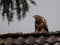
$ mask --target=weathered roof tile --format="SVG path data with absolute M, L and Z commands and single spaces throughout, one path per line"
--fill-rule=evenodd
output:
M 60 37 L 59 38 L 58 36 L 57 41 L 60 42 Z
M 60 45 L 59 41 L 58 43 L 57 41 L 54 45 Z
M 51 43 L 52 43 L 56 42 L 57 38 L 53 35 L 51 35 L 46 41 L 46 42 Z
M 45 37 L 41 36 L 38 38 L 37 39 L 34 43 L 39 43 L 37 44 L 42 43 L 44 42 L 44 38 Z
M 40 45 L 36 43 L 34 44 L 32 45 Z
M 51 45 L 49 43 L 45 43 L 44 45 Z
M 14 35 L 10 34 L 12 35 L 8 34 L 10 35 L 4 38 L 1 38 L 7 35 L 1 36 L 0 37 L 0 45 L 2 44 L 7 45 L 60 45 L 60 33 L 56 34 L 57 33 L 47 34 L 43 34 L 39 33 L 35 34 L 36 33 L 33 33 L 29 34 L 17 34 L 16 36 L 13 34 Z M 58 36 L 57 37 L 57 35 L 58 35 Z M 17 38 L 14 38 L 15 37 Z
M 31 44 L 37 39 L 31 36 L 25 40 L 24 43 L 29 44 Z
M 23 43 L 25 39 L 22 37 L 18 37 L 14 43 L 17 44 L 22 44 Z
M 9 37 L 5 39 L 4 44 L 6 45 L 10 45 L 16 40 L 11 38 L 11 37 Z

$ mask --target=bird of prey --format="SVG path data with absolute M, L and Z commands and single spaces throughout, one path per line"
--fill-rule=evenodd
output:
M 50 32 L 48 30 L 48 27 L 46 19 L 43 17 L 38 15 L 34 15 L 36 16 L 33 16 L 35 20 L 35 32 L 42 33 Z

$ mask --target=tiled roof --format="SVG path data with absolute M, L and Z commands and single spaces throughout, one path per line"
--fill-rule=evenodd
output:
M 17 34 L 6 34 L 0 35 L 0 45 L 60 45 L 60 32 L 58 33 L 42 33 L 44 34 L 40 33 L 34 33 L 22 34 L 18 33 L 20 34 L 15 33 Z

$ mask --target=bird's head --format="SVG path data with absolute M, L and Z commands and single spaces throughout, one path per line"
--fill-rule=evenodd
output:
M 42 21 L 42 16 L 38 15 L 35 15 L 33 16 L 36 21 Z

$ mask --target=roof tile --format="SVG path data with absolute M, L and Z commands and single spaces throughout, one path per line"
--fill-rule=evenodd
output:
M 9 37 L 5 39 L 4 44 L 6 45 L 10 45 L 16 40 L 11 38 L 11 37 Z
M 31 44 L 37 39 L 31 36 L 25 40 L 24 43 L 29 44 Z
M 37 33 L 37 34 L 36 33 L 31 33 L 31 34 L 17 34 L 17 35 L 15 35 L 13 34 L 13 35 L 12 34 L 10 36 L 7 36 L 8 35 L 0 36 L 0 44 L 5 44 L 5 45 L 60 45 L 60 33 L 56 34 L 56 33 L 52 33 L 52 34 L 41 34 L 41 33 Z M 7 36 L 7 37 L 4 38 L 1 37 Z M 15 36 L 16 38 L 14 38 Z M 59 35 L 57 36 L 57 35 Z M 10 37 L 11 36 L 11 37 Z
M 54 45 L 60 45 L 59 41 L 58 43 L 57 41 Z
M 34 43 L 39 43 L 37 44 L 41 43 L 44 43 L 44 38 L 45 37 L 41 36 L 38 38 L 37 39 Z
M 25 39 L 22 37 L 18 37 L 14 43 L 17 44 L 22 44 Z
M 57 39 L 54 35 L 51 35 L 46 41 L 46 42 L 51 43 L 55 43 Z
M 60 37 L 58 37 L 57 40 L 58 41 L 60 42 Z
M 49 43 L 45 43 L 44 45 L 51 45 Z

